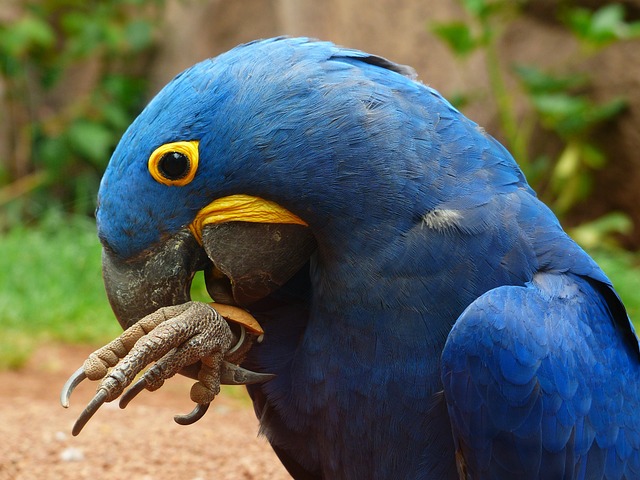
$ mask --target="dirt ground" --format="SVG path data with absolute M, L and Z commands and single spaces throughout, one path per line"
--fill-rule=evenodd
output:
M 80 366 L 91 350 L 84 348 L 54 345 L 41 348 L 21 371 L 0 372 L 0 480 L 101 479 L 125 479 L 158 480 L 171 479 L 202 480 L 210 478 L 220 480 L 279 480 L 290 479 L 263 437 L 257 437 L 258 424 L 249 402 L 240 395 L 223 394 L 216 399 L 203 419 L 191 426 L 179 426 L 173 420 L 173 414 L 190 412 L 193 405 L 189 399 L 189 390 L 192 380 L 182 377 L 170 379 L 158 392 L 143 392 L 124 410 L 119 409 L 115 402 L 103 406 L 90 421 L 77 438 L 70 433 L 75 420 L 95 391 L 95 383 L 87 381 L 74 392 L 69 410 L 60 406 L 59 393 L 66 378 Z

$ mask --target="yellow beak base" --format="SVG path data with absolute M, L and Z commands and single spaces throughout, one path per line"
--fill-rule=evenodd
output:
M 205 226 L 237 221 L 255 223 L 294 224 L 309 226 L 304 220 L 274 202 L 249 195 L 233 195 L 217 199 L 199 211 L 189 228 L 198 242 L 202 244 L 202 230 Z

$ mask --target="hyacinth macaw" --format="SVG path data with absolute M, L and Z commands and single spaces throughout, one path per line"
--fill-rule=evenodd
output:
M 264 434 L 291 475 L 298 479 L 604 479 L 640 479 L 640 354 L 638 340 L 622 303 L 602 270 L 562 229 L 553 213 L 538 200 L 509 152 L 432 89 L 416 80 L 413 70 L 376 56 L 309 39 L 279 38 L 248 43 L 187 69 L 166 86 L 131 125 L 116 149 L 100 186 L 97 214 L 106 288 L 113 310 L 124 328 L 139 329 L 134 341 L 122 338 L 99 354 L 104 380 L 82 423 L 103 403 L 119 395 L 141 368 L 137 360 L 160 360 L 133 390 L 154 389 L 177 371 L 198 377 L 213 393 L 198 406 L 212 400 L 219 382 L 246 383 Z M 208 290 L 216 303 L 248 313 L 255 325 L 238 326 L 208 304 L 188 301 L 193 274 L 204 269 Z M 241 329 L 252 340 L 239 356 L 229 353 Z M 86 368 L 64 389 L 62 402 L 86 375 Z M 113 375 L 105 372 L 123 357 L 126 365 Z

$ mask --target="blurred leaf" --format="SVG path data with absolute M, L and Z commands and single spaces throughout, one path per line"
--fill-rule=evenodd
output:
M 570 230 L 571 236 L 583 247 L 589 249 L 600 248 L 606 245 L 612 246 L 615 245 L 615 234 L 629 234 L 633 228 L 633 222 L 627 215 L 619 212 L 612 212 L 601 217 L 595 220 L 581 225 Z
M 70 126 L 67 133 L 71 148 L 77 151 L 78 154 L 85 157 L 93 163 L 104 168 L 110 156 L 110 151 L 115 140 L 114 136 L 111 130 L 101 124 L 88 121 L 78 121 Z
M 451 104 L 455 108 L 459 110 L 463 108 L 471 102 L 472 95 L 463 92 L 459 91 L 448 95 L 448 100 Z
M 604 6 L 594 12 L 584 8 L 575 8 L 568 10 L 564 16 L 565 22 L 577 37 L 581 40 L 597 48 L 601 48 L 617 40 L 635 38 L 640 35 L 640 22 L 627 23 L 624 18 L 625 14 L 624 6 L 619 3 L 614 3 Z
M 129 108 L 134 106 L 138 109 L 138 104 L 144 95 L 147 85 L 147 81 L 143 79 L 135 77 L 116 74 L 111 74 L 105 76 L 101 85 L 102 90 L 123 108 Z
M 578 173 L 580 166 L 580 149 L 579 145 L 575 143 L 570 143 L 563 151 L 556 162 L 552 177 L 555 182 L 559 184 L 564 184 L 572 177 Z
M 581 98 L 565 93 L 550 93 L 546 94 L 541 94 L 533 96 L 533 102 L 539 112 L 543 115 L 553 118 L 561 118 L 582 113 L 586 110 L 587 104 L 585 100 Z
M 153 29 L 151 23 L 145 20 L 136 20 L 127 24 L 124 31 L 125 37 L 130 48 L 135 52 L 140 51 L 149 47 L 153 40 Z
M 125 36 L 125 30 L 123 26 L 115 22 L 107 22 L 101 26 L 101 40 L 107 51 L 115 53 L 121 53 L 127 50 L 127 42 Z
M 100 177 L 95 171 L 86 170 L 78 175 L 74 182 L 74 195 L 72 208 L 79 214 L 91 211 L 95 211 L 96 203 L 95 193 L 99 187 Z
M 536 111 L 540 114 L 543 125 L 564 137 L 575 136 L 585 133 L 596 125 L 605 121 L 610 120 L 620 114 L 626 107 L 626 103 L 621 97 L 599 105 L 592 102 L 584 96 L 579 96 L 566 93 L 534 94 L 531 99 Z
M 71 10 L 62 14 L 60 24 L 66 37 L 72 37 L 82 33 L 84 29 L 84 25 L 86 21 L 86 16 L 83 12 L 75 10 Z
M 585 108 L 576 115 L 570 116 L 562 119 L 558 123 L 556 128 L 560 134 L 568 136 L 577 136 L 586 134 L 599 124 L 614 118 L 622 112 L 626 107 L 626 102 L 619 98 L 599 105 L 585 99 Z
M 583 117 L 588 107 L 587 101 L 583 98 L 560 92 L 558 93 L 545 93 L 533 95 L 531 100 L 536 110 L 541 117 L 542 123 L 548 128 L 554 130 L 558 130 L 560 134 L 565 134 L 563 124 L 567 120 L 572 118 L 579 119 Z
M 115 129 L 119 130 L 123 130 L 127 127 L 130 122 L 130 117 L 125 109 L 121 105 L 112 103 L 107 103 L 102 107 L 101 112 L 105 120 L 109 125 Z
M 620 3 L 612 3 L 601 8 L 592 14 L 591 26 L 591 30 L 595 32 L 601 32 L 604 34 L 620 32 L 623 28 L 624 24 L 624 17 L 625 13 L 624 8 Z
M 605 6 L 595 12 L 592 16 L 590 24 L 589 39 L 596 42 L 603 43 L 609 42 L 618 39 L 626 38 L 628 29 L 628 26 L 624 19 L 625 11 L 622 4 L 614 3 Z
M 60 136 L 40 138 L 35 146 L 36 150 L 35 163 L 46 168 L 55 177 L 59 177 L 62 173 L 68 162 L 72 160 L 71 152 L 69 152 L 67 143 L 63 137 Z
M 606 157 L 602 150 L 598 148 L 594 145 L 587 143 L 582 144 L 582 157 L 584 161 L 585 165 L 593 169 L 598 169 L 603 168 L 606 164 Z
M 474 17 L 478 18 L 480 20 L 485 20 L 489 17 L 499 12 L 515 6 L 522 2 L 510 0 L 461 0 L 461 2 L 466 11 L 470 13 Z
M 596 158 L 600 153 L 594 146 L 579 140 L 570 140 L 557 160 L 551 174 L 550 183 L 555 197 L 552 201 L 552 207 L 557 214 L 561 215 L 567 212 L 580 201 L 586 198 L 591 191 L 592 185 L 592 177 L 587 170 L 590 160 L 595 166 L 599 160 L 603 162 L 602 158 Z
M 472 15 L 477 17 L 481 17 L 487 15 L 489 7 L 487 0 L 462 0 L 461 2 L 464 8 Z
M 557 93 L 584 86 L 588 84 L 589 80 L 587 75 L 579 73 L 564 76 L 552 75 L 536 67 L 527 65 L 519 65 L 514 67 L 514 71 L 523 84 L 527 91 L 535 94 L 550 93 Z
M 627 107 L 627 101 L 621 96 L 607 102 L 598 105 L 594 104 L 590 104 L 592 105 L 589 111 L 589 122 L 593 124 L 611 120 L 623 112 Z
M 27 54 L 34 48 L 49 48 L 53 46 L 55 41 L 55 35 L 50 25 L 43 19 L 29 15 L 26 15 L 14 23 L 0 26 L 0 50 L 5 55 L 16 57 L 21 57 Z
M 432 25 L 432 31 L 443 41 L 444 41 L 455 54 L 462 57 L 469 54 L 479 47 L 479 42 L 474 38 L 469 26 L 462 22 L 452 22 L 448 23 L 440 23 Z

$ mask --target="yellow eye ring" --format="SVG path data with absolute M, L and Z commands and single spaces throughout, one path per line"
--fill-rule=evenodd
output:
M 199 154 L 198 147 L 199 141 L 179 141 L 165 144 L 155 149 L 149 158 L 148 163 L 148 169 L 154 179 L 158 182 L 165 185 L 182 186 L 186 185 L 192 181 L 198 168 Z

